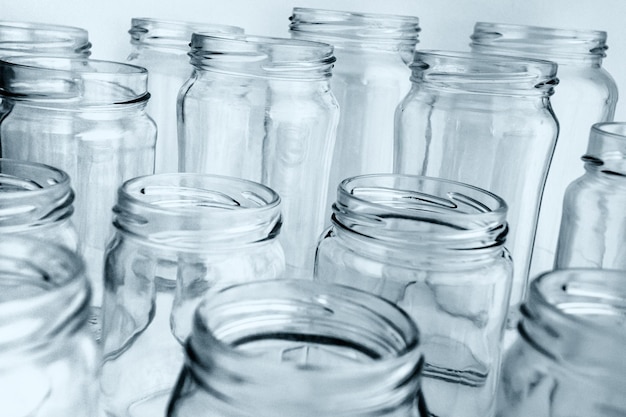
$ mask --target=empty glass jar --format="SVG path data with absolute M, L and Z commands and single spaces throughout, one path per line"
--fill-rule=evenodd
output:
M 503 365 L 502 378 L 498 394 L 498 417 L 553 417 L 557 416 L 580 417 L 592 416 L 605 417 L 614 417 L 626 415 L 626 364 L 624 360 L 624 347 L 626 343 L 626 329 L 623 322 L 626 312 L 626 271 L 615 271 L 584 269 L 570 269 L 545 274 L 531 283 L 528 299 L 523 306 L 519 328 L 520 338 L 507 352 Z
M 188 56 L 190 40 L 193 32 L 221 33 L 243 33 L 243 29 L 233 26 L 161 20 L 148 18 L 132 18 L 130 32 L 133 49 L 127 60 L 131 63 L 145 68 L 149 71 L 148 88 L 151 98 L 147 107 L 147 111 L 157 124 L 158 130 L 158 136 L 155 155 L 155 173 L 178 172 L 178 154 L 176 108 L 177 96 L 182 85 L 190 77 L 192 70 Z
M 420 389 L 420 373 L 423 363 L 416 326 L 404 312 L 382 299 L 355 289 L 306 281 L 277 280 L 236 285 L 211 293 L 202 303 L 195 314 L 193 331 L 187 343 L 187 359 L 169 406 L 168 417 L 272 417 L 281 416 L 314 417 L 428 417 Z
M 8 417 L 57 417 L 61 416 L 94 417 L 97 411 L 96 394 L 97 350 L 87 327 L 89 313 L 90 289 L 84 274 L 84 267 L 77 255 L 62 247 L 30 237 L 3 235 L 0 241 L 0 399 L 1 415 Z
M 511 328 L 515 323 L 514 317 L 525 292 L 540 200 L 551 156 L 554 149 L 558 128 L 549 100 L 556 82 L 556 64 L 545 61 L 469 53 L 418 51 L 411 66 L 413 87 L 397 109 L 396 124 L 395 172 L 433 176 L 462 182 L 488 190 L 503 198 L 507 202 L 510 232 L 506 242 L 516 264 L 511 299 Z
M 607 33 L 602 31 L 584 30 L 573 30 L 494 23 L 479 22 L 475 26 L 471 46 L 475 52 L 543 59 L 558 62 L 558 75 L 560 82 L 555 95 L 550 99 L 560 126 L 559 137 L 550 166 L 543 195 L 530 273 L 532 277 L 553 267 L 561 217 L 562 203 L 565 190 L 572 181 L 584 173 L 583 169 L 575 163 L 586 150 L 589 127 L 594 123 L 613 120 L 618 94 L 614 80 L 602 66 L 602 61 L 605 56 Z
M 555 269 L 561 269 L 578 267 L 626 270 L 626 127 L 626 123 L 596 123 L 591 129 L 587 152 L 582 158 L 586 172 L 569 186 L 565 194 L 563 205 L 563 213 L 555 263 Z
M 81 28 L 51 24 L 5 21 L 0 21 L 0 56 L 33 55 L 41 54 L 81 58 L 88 58 L 91 53 L 91 44 L 88 39 L 88 32 Z
M 336 186 L 344 179 L 357 175 L 375 173 L 391 173 L 393 168 L 394 112 L 397 105 L 410 89 L 410 70 L 408 66 L 418 41 L 419 21 L 418 17 L 300 8 L 294 8 L 291 18 L 290 33 L 293 38 L 324 42 L 333 45 L 337 60 L 333 69 L 332 90 L 341 108 L 341 112 L 331 170 L 328 202 L 326 208 L 328 214 L 335 197 Z
M 184 359 L 184 350 L 181 344 L 190 332 L 193 311 L 206 291 L 239 282 L 277 278 L 284 271 L 284 255 L 277 238 L 281 226 L 280 199 L 274 191 L 259 184 L 234 178 L 194 174 L 162 174 L 132 179 L 120 188 L 114 218 L 115 234 L 108 247 L 105 265 L 105 301 L 103 307 L 103 342 L 104 354 L 100 382 L 101 398 L 107 416 L 122 417 L 163 416 L 169 396 Z
M 93 303 L 99 307 L 102 297 L 102 263 L 106 241 L 110 232 L 111 208 L 115 202 L 116 189 L 127 179 L 153 172 L 156 131 L 154 124 L 144 111 L 149 95 L 147 91 L 147 73 L 145 69 L 129 65 L 97 60 L 23 56 L 0 59 L 0 94 L 8 108 L 8 113 L 0 122 L 1 157 L 44 163 L 63 170 L 70 176 L 76 193 L 74 223 L 77 228 L 94 293 Z
M 181 90 L 178 107 L 180 165 L 181 171 L 235 176 L 263 183 L 273 189 L 281 196 L 284 223 L 280 238 L 286 253 L 287 271 L 293 278 L 311 278 L 316 241 L 324 226 L 324 209 L 328 184 L 328 176 L 334 143 L 339 110 L 329 85 L 334 58 L 332 45 L 298 40 L 244 36 L 234 38 L 193 34 L 191 46 L 191 60 L 195 72 Z
M 505 219 L 507 208 L 503 200 L 483 190 L 456 182 L 426 177 L 387 174 L 359 176 L 343 181 L 338 188 L 337 200 L 333 207 L 332 226 L 321 239 L 317 251 L 315 279 L 359 288 L 380 296 L 402 307 L 420 326 L 422 347 L 426 361 L 423 384 L 425 397 L 432 415 L 447 417 L 457 416 L 476 417 L 492 416 L 495 411 L 495 395 L 499 372 L 503 331 L 507 316 L 512 277 L 512 262 L 504 245 L 508 230 Z

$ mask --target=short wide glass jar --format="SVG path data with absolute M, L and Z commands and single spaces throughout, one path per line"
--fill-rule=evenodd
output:
M 280 199 L 274 191 L 259 184 L 234 178 L 195 174 L 162 174 L 137 178 L 127 182 L 120 188 L 114 218 L 115 233 L 107 249 L 105 265 L 105 298 L 102 311 L 104 356 L 100 381 L 101 399 L 107 416 L 124 417 L 163 416 L 168 398 L 184 359 L 182 343 L 190 332 L 193 311 L 209 288 L 220 288 L 234 283 L 275 278 L 283 273 L 285 264 L 283 250 L 277 238 L 281 225 Z
M 460 183 L 427 177 L 394 175 L 362 175 L 345 180 L 339 186 L 330 229 L 322 236 L 317 252 L 315 279 L 359 288 L 380 296 L 404 308 L 420 325 L 423 349 L 426 360 L 423 387 L 430 411 L 435 415 L 443 417 L 461 416 L 482 417 L 493 415 L 495 407 L 494 395 L 498 378 L 504 325 L 506 321 L 512 278 L 512 261 L 504 245 L 508 229 L 505 219 L 507 208 L 503 200 L 489 192 Z
M 415 323 L 400 309 L 379 297 L 347 287 L 299 280 L 275 280 L 235 285 L 209 294 L 195 313 L 193 331 L 187 343 L 187 359 L 169 406 L 168 417 L 428 417 L 420 389 L 420 375 L 423 359 Z

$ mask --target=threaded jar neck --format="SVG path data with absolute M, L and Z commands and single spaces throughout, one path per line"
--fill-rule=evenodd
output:
M 187 345 L 188 361 L 193 375 L 231 410 L 259 416 L 287 415 L 304 417 L 326 415 L 356 416 L 369 415 L 396 415 L 398 409 L 413 409 L 420 389 L 419 378 L 423 362 L 416 326 L 404 312 L 392 304 L 371 294 L 347 287 L 297 280 L 274 280 L 235 285 L 207 295 L 195 314 L 193 331 Z
M 587 64 L 592 63 L 600 65 L 608 48 L 606 44 L 607 33 L 603 31 L 589 30 L 577 30 L 483 22 L 479 22 L 475 24 L 470 45 L 473 51 L 477 52 L 519 56 L 554 61 L 560 64 Z
M 431 88 L 441 92 L 516 97 L 550 97 L 554 92 L 554 86 L 559 83 L 556 77 L 557 65 L 551 62 L 545 61 L 475 53 L 436 51 L 417 51 L 410 66 L 412 70 L 411 81 L 425 88 Z
M 54 55 L 81 58 L 86 58 L 90 56 L 91 44 L 88 39 L 88 32 L 81 28 L 67 26 L 47 24 L 23 22 L 0 21 L 0 51 L 2 56 L 29 55 Z
M 585 168 L 589 171 L 597 172 L 608 175 L 612 177 L 626 179 L 626 122 L 607 122 L 594 124 L 591 129 L 587 152 L 581 159 L 585 162 Z
M 169 249 L 204 252 L 211 247 L 227 248 L 240 247 L 270 240 L 278 236 L 282 222 L 279 197 L 273 190 L 258 183 L 230 177 L 186 173 L 153 175 L 135 178 L 124 183 L 118 192 L 118 200 L 114 210 L 113 224 L 120 231 L 136 238 L 146 244 Z
M 147 18 L 132 18 L 129 32 L 131 39 L 131 44 L 140 48 L 155 48 L 181 52 L 181 54 L 188 54 L 191 37 L 194 32 L 203 32 L 219 34 L 243 34 L 244 30 L 240 27 L 224 25 L 192 22 L 172 21 Z
M 0 158 L 0 233 L 22 232 L 48 226 L 68 219 L 73 212 L 74 193 L 70 186 L 70 178 L 65 172 L 43 164 Z
M 206 34 L 194 33 L 192 36 L 190 56 L 192 65 L 199 70 L 206 70 L 231 74 L 276 79 L 308 81 L 324 80 L 329 78 L 335 58 L 333 54 L 333 47 L 323 43 L 299 40 L 242 35 L 220 36 Z

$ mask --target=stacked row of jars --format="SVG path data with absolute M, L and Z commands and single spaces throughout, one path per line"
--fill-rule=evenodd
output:
M 624 331 L 616 331 L 626 295 L 623 271 L 571 270 L 546 274 L 528 286 L 538 216 L 559 220 L 561 195 L 569 181 L 560 165 L 571 166 L 570 146 L 556 146 L 559 126 L 550 104 L 558 76 L 577 93 L 583 78 L 590 92 L 583 106 L 557 90 L 559 125 L 587 131 L 593 122 L 612 119 L 618 92 L 601 65 L 607 34 L 478 23 L 472 36 L 472 53 L 415 50 L 419 31 L 418 18 L 296 8 L 291 18 L 291 39 L 248 36 L 238 27 L 132 19 L 130 65 L 88 59 L 90 46 L 82 29 L 11 24 L 0 25 L 1 38 L 30 39 L 31 50 L 3 50 L 0 62 L 1 157 L 0 168 L 3 246 L 2 283 L 0 342 L 0 390 L 12 416 L 96 415 L 96 407 L 108 417 L 166 416 L 437 416 L 548 415 L 548 410 L 567 410 L 568 415 L 623 413 L 626 407 L 616 395 L 626 382 L 613 366 Z M 623 210 L 626 143 L 626 124 L 595 124 L 584 161 L 588 172 L 567 191 L 556 267 L 624 268 Z M 508 352 L 500 376 L 504 330 L 515 340 L 517 323 L 522 336 Z M 539 226 L 548 235 L 534 246 L 555 252 L 557 234 Z M 581 386 L 566 379 L 584 380 L 588 390 L 604 393 L 590 401 L 579 395 Z M 581 349 L 553 340 L 556 333 L 569 341 L 582 338 Z M 573 374 L 568 365 L 580 359 L 590 368 Z M 582 350 L 601 339 L 600 355 Z M 584 377 L 599 369 L 610 381 Z M 535 273 L 554 268 L 534 260 Z M 547 177 L 556 191 L 541 194 Z M 555 386 L 564 386 L 562 397 L 551 395 Z M 579 149 L 585 140 L 571 138 Z M 591 263 L 579 263 L 582 252 Z

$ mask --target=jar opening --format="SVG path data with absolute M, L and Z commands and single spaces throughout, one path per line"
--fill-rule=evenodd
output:
M 592 125 L 588 146 L 586 153 L 581 159 L 585 162 L 586 169 L 619 176 L 626 176 L 626 122 L 605 122 Z
M 0 51 L 4 51 L 3 55 L 17 55 L 22 53 L 31 54 L 62 54 L 65 56 L 71 56 L 87 58 L 91 54 L 90 50 L 91 44 L 88 40 L 88 35 L 87 31 L 81 28 L 59 25 L 23 22 L 0 21 Z

